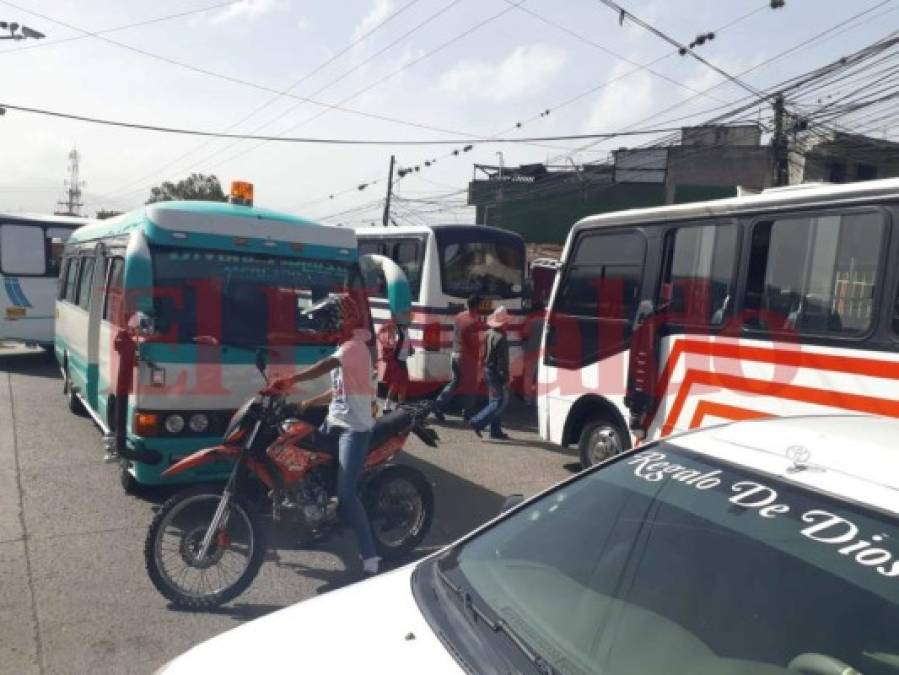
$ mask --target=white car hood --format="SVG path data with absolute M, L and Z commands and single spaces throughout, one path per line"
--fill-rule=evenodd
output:
M 346 674 L 351 673 L 390 673 L 394 675 L 453 674 L 464 672 L 435 635 L 419 610 L 411 591 L 413 565 L 386 574 L 294 605 L 238 627 L 200 644 L 172 661 L 159 671 L 165 675 L 175 675 L 214 672 L 218 674 L 258 672 L 262 673 L 297 672 Z

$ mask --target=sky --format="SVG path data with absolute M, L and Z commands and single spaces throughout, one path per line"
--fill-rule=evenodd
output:
M 159 182 L 184 178 L 191 172 L 214 173 L 226 187 L 232 179 L 254 182 L 256 204 L 336 224 L 357 226 L 379 221 L 391 153 L 399 167 L 422 167 L 397 183 L 393 215 L 398 222 L 473 222 L 474 209 L 465 206 L 465 190 L 475 163 L 515 165 L 537 162 L 566 165 L 605 160 L 611 149 L 651 141 L 654 135 L 620 138 L 591 145 L 582 140 L 505 144 L 480 142 L 464 153 L 462 140 L 490 137 L 518 138 L 675 127 L 711 117 L 711 109 L 745 97 L 745 92 L 699 61 L 675 54 L 672 47 L 595 0 L 239 0 L 0 0 L 0 21 L 16 21 L 46 34 L 45 40 L 0 41 L 0 103 L 152 125 L 280 136 L 393 140 L 459 140 L 448 146 L 352 146 L 206 139 L 106 127 L 9 110 L 0 119 L 0 211 L 51 212 L 63 194 L 69 151 L 78 148 L 86 211 L 138 209 Z M 850 53 L 896 29 L 899 0 L 786 0 L 786 7 L 772 11 L 767 0 L 619 0 L 629 11 L 683 43 L 711 30 L 716 36 L 696 51 L 728 73 L 739 74 L 831 27 L 840 28 L 784 58 L 746 73 L 745 81 L 761 89 Z M 870 13 L 848 24 L 846 19 L 871 7 Z

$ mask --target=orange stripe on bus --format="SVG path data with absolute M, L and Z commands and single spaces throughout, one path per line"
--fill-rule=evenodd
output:
M 840 408 L 857 412 L 894 417 L 899 417 L 899 401 L 870 396 L 840 392 L 790 384 L 705 371 L 689 370 L 686 375 L 662 430 L 663 435 L 670 434 L 683 409 L 691 388 L 695 385 L 703 385 L 764 396 L 770 396 L 805 403 Z
M 673 345 L 668 359 L 659 379 L 652 417 L 656 415 L 669 385 L 675 369 L 682 355 L 687 354 L 767 363 L 785 366 L 800 367 L 889 379 L 899 379 L 899 362 L 864 358 L 804 352 L 797 345 L 795 349 L 781 349 L 749 346 L 739 344 L 692 340 L 678 340 Z M 682 385 L 678 397 L 684 389 Z
M 689 429 L 694 429 L 699 428 L 706 417 L 711 416 L 734 421 L 738 421 L 771 417 L 770 414 L 746 408 L 738 407 L 707 400 L 702 400 L 697 403 L 696 409 L 690 423 Z

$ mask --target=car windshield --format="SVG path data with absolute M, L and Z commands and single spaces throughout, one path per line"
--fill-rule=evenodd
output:
M 899 662 L 899 528 L 897 517 L 833 498 L 663 443 L 609 465 L 561 487 L 450 552 L 438 563 L 445 577 L 470 593 L 471 600 L 509 627 L 557 673 L 706 673 L 846 673 L 896 673 Z
M 158 247 L 153 251 L 154 285 L 154 303 L 158 330 L 174 342 L 189 342 L 198 336 L 211 335 L 225 344 L 246 345 L 287 344 L 328 341 L 327 312 L 317 311 L 316 305 L 331 294 L 344 291 L 351 285 L 362 288 L 356 263 L 194 249 Z
M 505 299 L 520 297 L 523 287 L 525 247 L 520 241 L 504 236 L 490 236 L 485 233 L 468 233 L 461 235 L 456 231 L 444 233 L 437 231 L 440 256 L 443 292 L 448 295 L 461 298 L 477 293 L 486 296 Z

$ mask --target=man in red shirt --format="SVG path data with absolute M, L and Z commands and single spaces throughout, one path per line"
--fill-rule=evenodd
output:
M 477 391 L 477 374 L 479 370 L 480 340 L 483 327 L 478 311 L 481 301 L 480 295 L 472 295 L 467 300 L 467 309 L 455 316 L 451 362 L 452 379 L 435 399 L 433 406 L 434 415 L 440 420 L 444 421 L 444 414 L 453 396 L 457 393 L 463 395 L 463 417 L 467 422 L 473 414 L 474 399 Z

